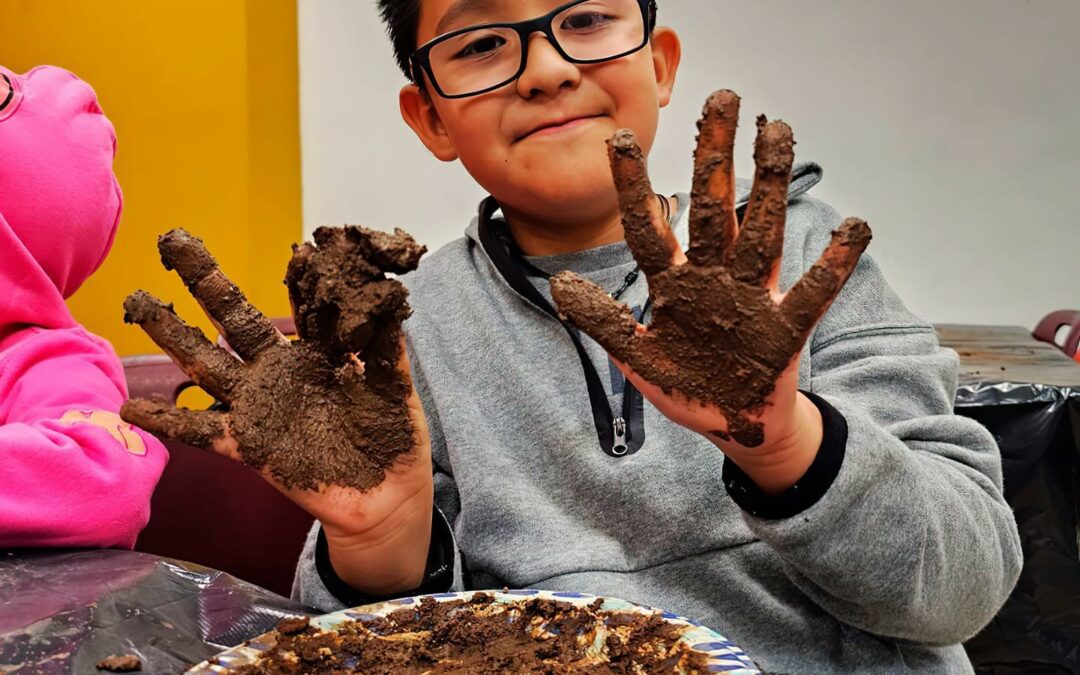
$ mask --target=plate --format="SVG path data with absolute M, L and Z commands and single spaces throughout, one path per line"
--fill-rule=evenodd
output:
M 734 675 L 760 675 L 760 671 L 742 649 L 714 631 L 695 622 L 668 612 L 613 598 L 603 598 L 602 610 L 660 616 L 668 623 L 686 628 L 679 640 L 692 650 L 707 657 L 707 671 Z M 490 595 L 500 604 L 515 604 L 531 598 L 554 600 L 585 608 L 601 597 L 588 594 L 530 590 L 476 591 L 419 596 L 390 601 L 337 612 L 312 619 L 310 625 L 329 632 L 349 621 L 365 622 L 417 604 L 426 596 L 440 602 L 469 600 L 478 593 Z M 187 671 L 187 675 L 224 675 L 239 667 L 256 663 L 263 653 L 273 648 L 275 641 L 274 633 L 268 633 L 222 653 L 213 659 L 216 663 L 204 662 Z

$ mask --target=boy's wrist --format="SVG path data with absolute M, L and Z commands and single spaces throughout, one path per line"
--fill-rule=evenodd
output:
M 326 540 L 327 561 L 342 582 L 362 593 L 374 595 L 388 595 L 410 590 L 421 585 L 432 538 L 433 508 L 429 500 L 425 507 L 407 510 L 404 505 L 394 517 L 389 518 L 378 527 L 366 531 L 359 535 L 342 532 L 330 525 L 323 524 L 321 534 Z
M 797 483 L 813 463 L 821 446 L 824 432 L 822 414 L 816 405 L 801 392 L 797 392 L 791 417 L 791 424 L 787 431 L 776 436 L 775 440 L 746 452 L 723 448 L 728 458 L 735 462 L 762 491 L 769 495 L 780 494 Z
M 349 584 L 338 575 L 330 557 L 329 544 L 324 529 L 319 531 L 315 549 L 315 568 L 327 590 L 346 606 L 355 607 L 405 596 L 444 592 L 450 589 L 453 583 L 455 560 L 453 538 L 448 522 L 437 508 L 433 508 L 432 526 L 426 564 L 420 582 L 407 588 L 385 587 L 366 591 Z
M 845 458 L 848 439 L 847 421 L 842 414 L 824 399 L 811 393 L 801 394 L 807 403 L 814 406 L 821 421 L 822 429 L 819 445 L 812 461 L 798 480 L 787 489 L 777 493 L 769 494 L 737 463 L 730 456 L 726 458 L 723 470 L 723 481 L 728 493 L 741 509 L 755 517 L 773 520 L 790 518 L 812 507 L 824 497 L 838 477 Z

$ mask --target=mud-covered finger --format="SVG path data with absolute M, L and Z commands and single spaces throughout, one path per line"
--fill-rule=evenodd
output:
M 657 197 L 651 188 L 644 156 L 632 131 L 625 129 L 619 131 L 608 141 L 610 162 L 621 209 L 625 238 L 636 260 L 647 276 L 672 267 L 679 252 L 679 245 L 671 229 L 663 217 Z
M 633 367 L 636 361 L 640 325 L 627 306 L 615 300 L 596 284 L 570 272 L 563 272 L 550 278 L 551 293 L 559 312 L 575 326 L 587 334 L 603 347 L 612 357 Z
M 416 269 L 422 256 L 426 253 L 426 247 L 417 243 L 413 237 L 399 227 L 390 233 L 358 226 L 346 226 L 345 231 L 348 239 L 360 255 L 384 272 L 403 274 Z M 315 238 L 318 242 L 318 233 Z
M 231 402 L 233 394 L 241 383 L 244 371 L 244 365 L 226 351 L 208 340 L 200 329 L 187 325 L 177 316 L 172 308 L 145 291 L 136 291 L 124 301 L 124 322 L 138 324 L 149 337 L 198 385 L 216 398 L 227 403 Z
M 401 371 L 401 362 L 404 357 L 403 346 L 403 332 L 399 323 L 395 322 L 376 331 L 371 340 L 360 356 L 364 365 L 365 379 L 368 388 L 389 400 L 404 400 L 411 392 L 411 380 L 407 377 L 403 377 Z
M 359 290 L 353 307 L 343 313 L 337 324 L 337 337 L 343 346 L 352 351 L 360 351 L 368 346 L 379 332 L 396 328 L 410 315 L 411 311 L 407 302 L 408 292 L 402 283 L 396 279 L 385 279 L 368 284 Z
M 265 315 L 253 306 L 238 287 L 227 278 L 201 240 L 182 229 L 175 229 L 160 237 L 158 245 L 162 260 L 167 269 L 175 270 L 202 307 L 221 329 L 230 346 L 245 360 L 252 360 L 262 351 L 276 344 L 285 344 L 286 340 Z
M 340 227 L 318 227 L 313 234 L 315 244 L 312 248 L 319 251 L 327 251 L 321 257 L 328 255 L 344 255 L 348 261 L 362 260 L 370 265 L 370 269 L 357 271 L 364 271 L 373 278 L 381 277 L 383 273 L 405 274 L 416 269 L 427 248 L 419 243 L 408 233 L 400 228 L 395 228 L 393 234 L 356 225 L 347 225 Z
M 794 330 L 804 337 L 809 333 L 825 313 L 850 277 L 872 237 L 871 230 L 864 220 L 850 217 L 834 232 L 830 243 L 817 261 L 789 291 L 782 300 L 781 310 Z
M 120 415 L 124 421 L 141 428 L 157 436 L 213 451 L 232 458 L 238 458 L 234 441 L 229 435 L 228 414 L 220 412 L 191 410 L 156 401 L 134 399 L 125 402 L 121 408 Z
M 695 154 L 693 185 L 690 212 L 690 245 L 687 255 L 690 262 L 700 265 L 718 265 L 724 263 L 734 243 L 738 227 L 735 205 L 734 144 L 740 109 L 740 97 L 729 89 L 715 92 L 708 100 L 698 125 L 699 132 Z
M 385 276 L 368 258 L 374 254 L 369 250 L 362 251 L 355 245 L 351 245 L 348 233 L 359 228 L 321 228 L 316 233 L 316 245 L 306 244 L 296 247 L 288 268 L 286 279 L 298 333 L 303 340 L 311 342 L 336 362 L 352 354 L 367 350 L 379 332 L 397 329 L 410 314 L 407 291 L 400 281 Z
M 732 276 L 746 283 L 765 285 L 776 279 L 782 255 L 789 186 L 794 155 L 794 141 L 791 128 L 782 121 L 767 122 L 762 116 L 758 121 L 758 134 L 755 146 L 756 171 L 752 190 L 731 262 Z

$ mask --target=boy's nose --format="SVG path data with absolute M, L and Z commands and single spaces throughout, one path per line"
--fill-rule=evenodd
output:
M 520 96 L 528 99 L 540 93 L 555 97 L 562 88 L 571 89 L 577 87 L 581 79 L 581 72 L 578 66 L 565 60 L 556 49 L 543 34 L 537 33 L 529 37 L 526 68 L 517 81 L 516 86 Z

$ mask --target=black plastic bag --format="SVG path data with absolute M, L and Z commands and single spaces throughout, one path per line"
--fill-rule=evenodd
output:
M 1026 562 L 1016 588 L 993 622 L 965 645 L 978 673 L 988 675 L 1080 673 L 1080 551 L 1078 547 L 1078 509 L 1080 490 L 1080 391 L 1050 386 L 997 384 L 961 387 L 957 400 L 957 412 L 981 422 L 995 435 L 1003 456 L 1005 495 L 1016 516 Z

